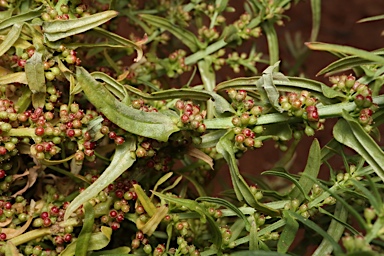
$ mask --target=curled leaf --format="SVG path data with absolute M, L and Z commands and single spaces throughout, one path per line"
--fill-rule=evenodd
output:
M 83 68 L 77 68 L 77 79 L 88 99 L 91 103 L 111 121 L 123 129 L 134 134 L 159 140 L 160 141 L 167 141 L 169 136 L 173 133 L 179 130 L 171 117 L 160 112 L 146 112 L 129 107 L 116 99 L 103 85 L 99 83 Z M 99 100 L 103 98 L 103 102 Z
M 77 34 L 79 34 L 94 28 L 104 23 L 117 16 L 118 12 L 111 10 L 98 13 L 89 16 L 83 17 L 77 19 L 63 20 L 59 20 L 47 21 L 43 23 L 43 27 L 44 35 L 49 41 L 55 41 Z

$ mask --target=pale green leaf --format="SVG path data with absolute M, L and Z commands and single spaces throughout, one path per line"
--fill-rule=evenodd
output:
M 112 183 L 135 162 L 135 159 L 131 153 L 135 150 L 136 146 L 136 140 L 133 138 L 127 138 L 125 142 L 121 145 L 117 146 L 114 156 L 111 163 L 104 171 L 97 180 L 88 187 L 78 196 L 72 201 L 66 210 L 65 214 L 64 219 L 68 219 L 75 210 L 83 204 L 93 198 L 97 196 L 99 192 Z
M 114 17 L 116 17 L 118 13 L 112 10 L 106 11 L 83 17 L 75 19 L 65 20 L 59 20 L 47 21 L 43 23 L 43 27 L 44 35 L 49 41 L 56 41 L 73 35 L 82 33 L 105 23 Z
M 0 45 L 0 56 L 1 56 L 5 53 L 12 47 L 19 37 L 22 29 L 22 25 L 19 23 L 17 23 L 13 25 L 11 29 L 6 36 L 3 41 Z
M 117 125 L 125 130 L 134 134 L 159 140 L 160 141 L 166 141 L 171 134 L 179 130 L 172 118 L 160 112 L 146 112 L 129 107 L 116 99 L 102 84 L 97 82 L 84 68 L 78 68 L 76 77 L 78 82 L 81 86 L 89 101 L 110 120 Z M 103 102 L 99 100 L 103 98 Z

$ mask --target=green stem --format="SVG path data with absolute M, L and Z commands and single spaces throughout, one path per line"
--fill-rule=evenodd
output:
M 342 116 L 343 109 L 349 112 L 355 111 L 357 105 L 353 102 L 340 103 L 331 105 L 321 106 L 318 107 L 318 112 L 320 119 L 325 118 L 330 118 Z M 299 121 L 303 119 L 296 117 L 291 117 L 284 113 L 272 113 L 270 114 L 262 115 L 257 119 L 256 125 L 272 124 L 273 123 L 290 122 L 290 123 Z M 226 129 L 234 127 L 232 123 L 232 117 L 228 117 L 224 118 L 218 118 L 210 120 L 205 120 L 204 123 L 207 129 Z M 384 95 L 379 95 L 381 96 L 374 97 L 372 101 L 380 106 L 384 105 Z
M 219 50 L 227 45 L 227 41 L 226 43 L 224 39 L 222 39 L 208 46 L 206 49 L 202 50 L 199 51 L 185 58 L 185 64 L 187 65 L 191 65 L 202 59 L 207 56 Z
M 14 128 L 12 129 L 8 132 L 4 134 L 4 136 L 19 137 L 35 137 L 35 128 L 26 128 L 22 127 L 24 128 Z

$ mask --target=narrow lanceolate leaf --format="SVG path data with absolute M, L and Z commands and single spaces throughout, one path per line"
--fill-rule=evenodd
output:
M 253 219 L 251 225 L 249 236 L 249 250 L 254 251 L 259 249 L 259 243 L 258 228 L 256 224 L 256 222 L 254 218 Z
M 347 46 L 343 46 L 331 44 L 322 43 L 318 42 L 309 42 L 311 43 L 306 43 L 307 47 L 308 47 L 313 50 L 327 51 L 337 53 L 343 53 L 345 54 L 357 56 L 363 59 L 369 60 L 380 64 L 384 64 L 384 57 L 379 56 L 371 52 Z
M 277 251 L 280 253 L 286 253 L 293 242 L 295 240 L 297 232 L 299 228 L 299 223 L 290 215 L 285 211 L 283 211 L 283 218 L 285 219 L 286 223 L 284 228 L 280 236 L 277 246 Z
M 193 52 L 195 52 L 201 48 L 202 48 L 201 43 L 193 33 L 186 29 L 184 29 L 176 25 L 169 20 L 161 17 L 147 14 L 141 14 L 140 17 L 145 21 L 153 26 L 166 30 L 167 30 L 180 40 Z
M 154 215 L 147 221 L 143 227 L 138 227 L 143 233 L 149 236 L 151 236 L 161 222 L 168 213 L 168 207 L 164 205 L 163 205 L 158 208 L 156 208 Z
M 67 209 L 65 214 L 64 219 L 68 219 L 73 212 L 80 206 L 89 200 L 98 195 L 98 193 L 115 180 L 135 162 L 135 158 L 130 154 L 136 149 L 136 140 L 133 138 L 128 138 L 125 143 L 116 147 L 115 153 L 111 163 L 105 170 L 98 179 L 87 188 L 78 196 L 71 202 Z
M 28 82 L 28 85 L 33 94 L 32 95 L 32 104 L 34 108 L 43 107 L 45 103 L 45 96 L 46 90 L 44 70 L 43 62 L 42 58 L 42 54 L 36 51 L 35 52 L 32 57 L 26 61 L 25 68 L 26 78 Z
M 333 218 L 328 228 L 327 232 L 335 241 L 339 241 L 343 233 L 344 233 L 345 227 L 340 221 L 345 222 L 347 221 L 348 213 L 347 209 L 339 202 L 336 203 L 335 213 L 334 215 L 337 219 L 337 220 Z M 312 256 L 316 256 L 329 255 L 331 254 L 333 250 L 333 246 L 332 245 L 325 237 L 316 250 L 312 255 Z
M 321 92 L 323 83 L 313 80 L 305 78 L 297 77 L 293 77 L 287 76 L 286 79 L 280 79 L 276 77 L 272 77 L 274 78 L 273 82 L 278 89 L 282 86 L 284 86 L 292 88 L 296 88 L 302 90 L 306 90 L 316 92 Z M 237 78 L 225 81 L 219 84 L 215 87 L 215 91 L 219 91 L 226 90 L 230 88 L 240 88 L 249 85 L 254 85 L 262 76 L 255 76 L 253 77 L 245 77 Z
M 156 213 L 156 209 L 155 205 L 151 202 L 151 200 L 146 194 L 139 184 L 134 184 L 133 186 L 138 197 L 138 199 L 146 212 L 147 212 L 150 217 L 151 217 Z
M 83 226 L 77 240 L 76 246 L 75 255 L 84 256 L 88 255 L 87 254 L 88 249 L 89 241 L 91 237 L 93 229 L 94 221 L 95 216 L 93 206 L 88 202 L 87 201 L 84 205 L 85 215 L 84 213 L 85 218 L 84 219 Z
M 203 201 L 217 204 L 225 207 L 231 210 L 239 217 L 243 220 L 247 231 L 249 231 L 250 227 L 250 224 L 247 218 L 244 213 L 239 210 L 240 209 L 228 201 L 220 198 L 217 198 L 204 196 L 196 199 L 196 201 Z
M 112 10 L 108 10 L 103 12 L 80 18 L 76 19 L 66 20 L 61 20 L 47 21 L 43 23 L 43 29 L 45 37 L 50 41 L 56 41 L 60 39 L 87 31 L 96 27 L 103 24 L 113 18 L 117 16 L 118 12 Z
M 92 233 L 87 246 L 88 252 L 91 251 L 96 251 L 102 249 L 108 245 L 111 239 L 112 231 L 113 230 L 109 227 L 103 226 L 100 228 L 101 232 L 93 233 Z M 75 240 L 65 248 L 65 250 L 60 253 L 60 256 L 69 256 L 78 255 L 76 254 L 75 254 L 78 241 L 79 240 Z
M 97 82 L 84 68 L 77 68 L 77 73 L 76 77 L 78 82 L 81 86 L 89 101 L 111 121 L 123 129 L 134 134 L 155 139 L 161 141 L 166 141 L 171 134 L 179 130 L 179 129 L 173 121 L 172 118 L 160 112 L 146 112 L 129 107 L 116 99 L 102 84 Z
M 269 61 L 271 66 L 275 64 L 275 63 L 279 61 L 279 47 L 277 34 L 272 22 L 271 21 L 267 21 L 262 23 L 262 28 L 265 32 L 267 38 L 268 46 L 268 50 L 270 57 L 269 56 L 270 60 Z
M 233 132 L 229 132 L 221 138 L 217 144 L 216 148 L 219 153 L 223 155 L 224 158 L 228 164 L 230 172 L 232 182 L 236 196 L 239 201 L 243 201 L 243 200 L 253 207 L 257 210 L 268 215 L 273 216 L 278 216 L 280 213 L 276 210 L 268 207 L 263 204 L 258 202 L 255 198 L 250 189 L 248 185 L 240 173 L 237 165 L 232 143 L 231 144 L 231 139 L 234 135 Z
M 98 34 L 110 40 L 111 40 L 121 46 L 126 47 L 133 47 L 135 48 L 137 52 L 137 57 L 133 60 L 137 62 L 143 57 L 143 52 L 142 48 L 141 43 L 137 42 L 136 43 L 129 40 L 116 34 L 101 28 L 97 27 L 93 29 L 93 32 Z
M 173 203 L 185 206 L 186 207 L 190 210 L 198 213 L 201 217 L 201 221 L 203 222 L 207 221 L 211 230 L 212 238 L 213 243 L 218 247 L 216 248 L 221 248 L 222 242 L 222 236 L 218 226 L 217 222 L 215 222 L 210 214 L 202 207 L 195 201 L 189 199 L 179 198 L 163 194 L 157 192 L 153 192 L 153 195 L 154 194 L 163 200 Z
M 311 0 L 312 21 L 312 28 L 311 32 L 310 41 L 314 41 L 316 40 L 320 29 L 321 13 L 321 0 Z
M 369 136 L 361 125 L 346 112 L 344 110 L 343 114 L 344 120 L 342 119 L 338 121 L 333 130 L 333 134 L 336 140 L 345 145 L 351 148 L 361 155 L 373 169 L 378 176 L 384 181 L 384 169 L 383 165 L 384 161 L 384 153 L 381 149 L 379 145 Z
M 339 72 L 354 68 L 358 66 L 373 64 L 374 62 L 365 59 L 357 56 L 348 56 L 343 58 L 342 58 L 333 62 L 321 70 L 319 71 L 317 75 L 321 75 L 325 74 L 328 76 L 333 74 Z M 372 53 L 376 55 L 383 56 L 384 54 L 383 50 L 379 50 L 377 51 L 373 51 Z
M 268 170 L 270 171 L 265 171 L 261 174 L 264 175 L 268 175 L 280 177 L 290 180 L 295 186 L 295 188 L 298 188 L 301 193 L 305 198 L 305 199 L 309 199 L 309 197 L 306 193 L 306 192 L 299 182 L 300 181 L 297 181 L 295 177 L 292 175 L 288 173 L 275 170 Z
M 311 190 L 314 183 L 312 180 L 307 177 L 307 175 L 314 178 L 315 179 L 318 175 L 320 169 L 321 163 L 321 151 L 320 146 L 318 140 L 315 139 L 312 144 L 310 150 L 306 166 L 304 172 L 306 175 L 301 176 L 299 180 L 302 190 L 297 187 L 296 187 L 291 191 L 290 196 L 291 198 L 295 198 L 299 200 L 301 203 L 305 198 L 305 197 L 302 192 L 307 195 L 310 191 Z
M 27 77 L 25 72 L 15 72 L 17 73 L 5 74 L 7 75 L 2 74 L 0 77 L 0 85 L 4 85 L 14 83 L 28 84 Z
M 384 19 L 384 15 L 382 14 L 383 15 L 371 16 L 373 17 L 364 18 L 356 22 L 360 23 L 372 21 L 382 20 Z
M 19 37 L 22 29 L 22 25 L 19 23 L 15 23 L 12 28 L 8 33 L 1 44 L 0 45 L 0 56 L 1 56 L 9 50 L 13 45 Z
M 40 16 L 43 11 L 45 11 L 45 8 L 42 7 L 45 5 L 41 5 L 40 7 L 33 10 L 28 11 L 28 12 L 13 16 L 3 20 L 0 23 L 0 30 L 7 28 L 17 23 L 21 23 L 25 21 L 31 20 Z
M 335 255 L 342 255 L 342 250 L 339 244 L 334 240 L 332 236 L 331 236 L 326 232 L 319 226 L 314 222 L 310 220 L 305 218 L 299 214 L 295 212 L 289 211 L 287 211 L 289 215 L 293 216 L 292 217 L 300 222 L 317 233 L 318 234 L 322 236 L 326 239 L 327 239 L 330 244 L 332 245 Z

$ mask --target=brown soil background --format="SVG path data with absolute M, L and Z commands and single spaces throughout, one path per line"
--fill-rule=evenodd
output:
M 384 21 L 380 21 L 361 23 L 357 23 L 359 19 L 384 14 L 384 1 L 374 0 L 322 0 L 322 16 L 320 32 L 317 41 L 322 42 L 351 46 L 366 50 L 374 50 L 383 47 L 383 41 L 384 37 L 380 35 L 384 29 Z M 284 61 L 293 61 L 287 48 L 284 44 L 284 35 L 289 32 L 292 36 L 295 33 L 301 33 L 304 40 L 309 37 L 311 29 L 312 19 L 311 14 L 310 1 L 302 1 L 285 13 L 291 19 L 286 21 L 284 26 L 278 28 L 280 43 L 281 58 L 284 66 Z M 241 170 L 248 173 L 257 174 L 272 167 L 277 159 L 281 156 L 281 152 L 275 149 L 273 143 L 269 143 L 258 150 L 247 152 L 240 162 Z M 327 78 L 323 77 L 316 77 L 316 73 L 336 59 L 335 57 L 328 53 L 312 51 L 304 66 L 306 75 L 310 78 L 322 81 L 327 83 Z M 291 169 L 295 172 L 301 172 L 305 166 L 309 148 L 314 138 L 310 137 L 301 142 L 300 149 Z M 315 134 L 322 147 L 330 140 L 332 129 L 332 124 L 326 126 L 325 130 Z
M 323 42 L 351 46 L 370 51 L 383 47 L 383 36 L 381 36 L 384 26 L 384 21 L 378 21 L 362 23 L 357 23 L 359 19 L 384 14 L 384 1 L 376 0 L 322 0 L 322 16 L 320 32 L 318 38 L 318 42 Z M 242 173 L 250 174 L 254 177 L 259 175 L 263 171 L 267 170 L 273 167 L 276 160 L 280 158 L 283 153 L 274 148 L 274 143 L 266 143 L 261 149 L 247 152 L 240 162 L 240 169 Z M 284 39 L 285 33 L 301 33 L 303 39 L 309 38 L 312 23 L 311 16 L 310 1 L 304 1 L 291 8 L 286 14 L 291 19 L 282 27 L 278 28 L 280 39 Z M 297 173 L 303 171 L 305 167 L 310 146 L 315 137 L 319 140 L 321 146 L 323 146 L 329 141 L 332 136 L 332 128 L 335 121 L 326 122 L 325 130 L 317 133 L 313 137 L 307 137 L 300 143 L 298 152 L 289 171 Z M 336 59 L 331 54 L 322 52 L 312 52 L 304 64 L 305 74 L 310 78 L 317 79 L 323 82 L 327 82 L 327 78 L 323 77 L 316 77 L 316 73 Z M 288 49 L 281 40 L 280 43 L 281 58 L 284 66 L 284 61 L 292 61 Z M 335 169 L 343 167 L 342 162 L 339 158 L 332 161 Z M 302 236 L 300 233 L 292 247 L 300 247 Z M 326 177 L 330 174 L 328 168 L 322 168 L 320 177 Z M 306 255 L 311 255 L 316 248 L 313 246 L 306 248 Z M 274 181 L 278 186 L 280 182 Z

